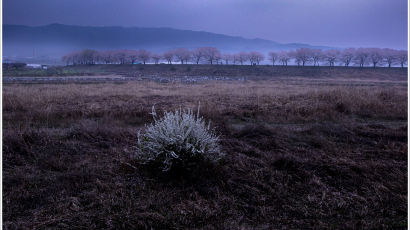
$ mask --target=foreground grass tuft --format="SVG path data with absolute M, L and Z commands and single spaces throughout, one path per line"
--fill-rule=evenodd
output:
M 145 163 L 153 163 L 160 166 L 163 171 L 168 171 L 174 168 L 184 169 L 188 171 L 193 167 L 197 167 L 199 162 L 204 160 L 214 162 L 218 161 L 222 156 L 218 142 L 219 138 L 210 127 L 210 121 L 207 125 L 203 117 L 199 117 L 199 108 L 196 116 L 191 109 L 185 110 L 180 109 L 173 112 L 165 112 L 163 117 L 157 119 L 155 111 L 153 106 L 152 113 L 155 122 L 148 126 L 144 134 L 138 136 L 138 148 L 137 157 Z

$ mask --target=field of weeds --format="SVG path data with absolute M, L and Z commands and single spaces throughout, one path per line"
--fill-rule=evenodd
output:
M 407 81 L 403 71 L 402 81 L 382 81 L 378 79 L 354 77 L 355 81 L 324 79 L 317 80 L 292 78 L 273 81 L 219 82 L 212 81 L 201 84 L 162 84 L 151 82 L 133 82 L 121 84 L 59 84 L 3 85 L 3 224 L 5 229 L 216 229 L 352 229 L 407 228 Z M 180 108 L 195 108 L 201 102 L 201 115 L 210 120 L 221 138 L 221 146 L 226 156 L 221 163 L 184 178 L 160 177 L 131 158 L 139 131 L 153 120 L 150 114 L 153 104 L 159 113 Z
M 192 77 L 205 76 L 213 78 L 227 77 L 233 79 L 246 77 L 245 78 L 251 80 L 269 80 L 273 78 L 282 77 L 335 78 L 341 78 L 348 80 L 359 78 L 362 80 L 368 79 L 373 80 L 377 79 L 382 80 L 406 80 L 407 68 L 388 68 L 382 67 L 372 68 L 344 67 L 338 66 L 334 67 L 322 66 L 307 66 L 303 67 L 295 66 L 282 66 L 260 65 L 256 66 L 244 65 L 207 65 L 179 64 L 167 65 L 169 64 L 147 65 L 140 64 L 132 65 L 124 65 L 108 64 L 106 65 L 85 65 L 63 66 L 51 66 L 47 69 L 32 69 L 28 68 L 18 69 L 4 69 L 3 75 L 6 77 L 48 77 L 52 76 L 56 77 L 79 76 L 87 77 L 88 76 L 107 76 L 111 75 L 122 76 L 130 78 L 143 78 L 148 79 L 154 77 L 162 77 L 166 79 L 174 77 Z

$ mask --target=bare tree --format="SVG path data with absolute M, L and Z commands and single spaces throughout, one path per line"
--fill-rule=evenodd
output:
M 124 64 L 126 63 L 127 55 L 126 56 L 127 51 L 125 50 L 116 50 L 114 53 L 114 57 L 116 61 L 120 64 Z
M 353 48 L 346 48 L 348 49 L 344 49 L 340 54 L 338 59 L 344 66 L 348 67 L 352 61 L 355 56 L 356 50 Z
M 222 59 L 224 60 L 226 65 L 228 65 L 231 60 L 233 60 L 233 55 L 225 53 L 225 54 L 222 55 Z
M 373 64 L 373 68 L 376 68 L 377 64 L 378 64 L 383 61 L 383 58 L 381 49 L 377 48 L 368 48 L 369 56 L 369 58 L 372 64 Z
M 282 63 L 283 66 L 287 66 L 289 61 L 291 58 L 291 57 L 290 53 L 289 53 L 285 51 L 281 51 L 278 56 L 278 60 Z
M 215 63 L 218 64 L 222 64 L 222 62 L 220 62 L 222 58 L 222 56 L 219 52 L 217 55 L 216 53 L 214 60 L 215 58 Z
M 162 58 L 163 57 L 159 54 L 152 54 L 151 57 L 155 64 L 158 64 L 159 62 Z
M 81 51 L 80 56 L 80 60 L 81 64 L 92 65 L 90 64 L 95 64 L 95 62 L 97 55 L 97 51 L 89 49 L 84 49 L 86 50 Z
M 170 64 L 175 60 L 180 61 L 182 64 L 192 62 L 199 64 L 203 59 L 211 64 L 233 63 L 234 64 L 240 63 L 242 65 L 248 61 L 253 65 L 258 65 L 266 58 L 261 52 L 249 52 L 251 53 L 242 52 L 235 54 L 225 54 L 221 55 L 220 51 L 214 47 L 201 47 L 191 51 L 185 48 L 181 48 L 165 52 L 162 56 L 158 54 L 152 54 L 146 50 L 119 50 L 99 51 L 88 49 L 69 53 L 63 56 L 62 61 L 69 65 L 105 64 L 120 64 L 133 63 L 137 60 L 145 64 L 151 59 L 157 65 L 162 58 Z M 408 58 L 406 50 L 401 50 L 373 48 L 362 48 L 356 49 L 352 48 L 348 48 L 341 51 L 337 50 L 329 50 L 323 51 L 319 49 L 301 48 L 294 51 L 283 51 L 279 53 L 269 52 L 269 59 L 274 66 L 277 61 L 286 66 L 292 58 L 297 65 L 305 65 L 310 62 L 313 62 L 313 66 L 320 65 L 321 61 L 326 61 L 330 66 L 334 66 L 336 61 L 347 67 L 353 62 L 361 67 L 371 63 L 373 67 L 380 66 L 386 66 L 391 67 L 396 64 L 400 64 L 403 68 L 407 63 Z
M 238 60 L 241 65 L 248 60 L 249 54 L 245 52 L 240 52 L 237 57 L 238 57 Z
M 184 64 L 183 52 L 186 51 L 181 48 L 177 48 L 179 49 L 175 49 L 174 52 L 175 61 L 178 61 L 182 63 L 180 64 Z
M 251 64 L 252 65 L 257 64 L 258 66 L 260 62 L 264 60 L 265 56 L 262 53 L 254 51 L 252 52 L 250 52 L 248 57 Z
M 190 58 L 190 51 L 188 49 L 184 48 L 179 48 L 173 51 L 173 52 L 176 59 L 176 61 L 178 61 L 182 63 L 180 64 L 184 64 L 184 60 L 186 64 L 187 62 Z
M 70 65 L 70 64 L 74 65 L 81 64 L 83 63 L 80 63 L 80 52 L 76 51 L 74 52 L 72 52 L 62 57 L 62 59 L 65 63 L 66 61 L 66 65 Z
M 138 59 L 138 55 L 139 55 L 138 51 L 133 50 L 130 50 L 126 51 L 126 59 L 128 59 L 130 63 L 130 64 L 134 64 Z
M 172 64 L 172 62 L 174 58 L 174 53 L 171 49 L 170 51 L 166 51 L 163 55 L 163 57 L 167 62 L 168 64 Z
M 389 68 L 394 64 L 396 63 L 397 59 L 397 51 L 392 49 L 386 48 L 382 50 L 383 62 L 387 64 Z
M 75 65 L 82 64 L 80 60 L 80 52 L 74 52 L 70 55 L 72 55 L 71 58 L 73 65 Z
M 268 53 L 269 59 L 272 63 L 273 67 L 274 66 L 276 61 L 278 60 L 278 55 L 279 57 L 278 53 L 274 52 L 270 52 Z
M 192 59 L 192 55 L 191 51 L 190 51 L 186 49 L 186 50 L 183 54 L 183 59 L 185 62 L 185 64 L 189 64 L 187 63 L 190 62 Z
M 311 60 L 313 61 L 313 65 L 316 66 L 316 65 L 318 66 L 320 65 L 320 61 L 322 61 L 324 57 L 323 51 L 319 49 L 311 49 Z
M 296 50 L 295 54 L 295 58 L 299 60 L 302 64 L 302 66 L 304 66 L 310 61 L 312 53 L 312 50 L 309 48 L 300 48 Z
M 137 52 L 138 60 L 144 64 L 145 65 L 147 61 L 149 61 L 151 57 L 151 53 L 149 51 L 145 50 L 138 50 Z
M 200 47 L 192 51 L 192 56 L 193 60 L 196 64 L 200 64 L 199 63 L 203 58 L 205 58 L 206 53 L 207 51 L 207 47 Z
M 406 65 L 408 60 L 408 52 L 405 50 L 401 50 L 397 51 L 397 58 L 402 68 L 404 68 L 404 65 Z
M 354 60 L 357 65 L 359 65 L 359 67 L 363 67 L 367 64 L 368 60 L 369 54 L 368 50 L 365 48 L 360 48 L 356 50 L 356 54 L 355 55 Z
M 213 47 L 202 47 L 205 48 L 205 52 L 204 56 L 208 62 L 212 65 L 214 61 L 215 61 L 217 57 L 218 58 L 220 59 L 221 58 L 221 54 L 219 50 L 217 48 Z
M 100 63 L 109 64 L 111 64 L 115 62 L 115 57 L 116 51 L 108 50 L 104 51 L 99 51 L 97 54 L 98 58 L 97 58 Z
M 66 63 L 66 66 L 70 65 L 71 62 L 72 64 L 72 55 L 71 54 L 67 54 L 63 56 L 62 57 L 62 61 Z
M 102 60 L 101 53 L 100 51 L 95 51 L 94 58 L 94 64 L 99 64 L 103 62 Z
M 296 55 L 296 51 L 292 50 L 287 52 L 286 51 L 282 51 L 284 52 L 287 54 L 285 55 L 283 53 L 283 56 L 285 56 L 288 55 L 286 56 L 290 59 L 288 60 L 293 59 L 294 59 L 294 62 L 298 65 L 296 66 L 300 66 L 302 62 L 299 57 L 300 56 Z
M 249 53 L 248 54 L 248 59 L 250 63 L 250 65 L 256 64 L 255 57 L 256 56 L 256 52 L 251 52 Z
M 324 59 L 328 62 L 329 66 L 334 66 L 335 63 L 338 58 L 340 53 L 339 50 L 332 49 L 330 50 L 326 50 L 324 53 Z
M 237 62 L 238 64 L 239 60 L 239 54 L 233 54 L 232 57 L 232 61 L 235 66 Z

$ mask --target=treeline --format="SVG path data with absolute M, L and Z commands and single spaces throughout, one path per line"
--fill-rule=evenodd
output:
M 115 50 L 99 51 L 88 49 L 71 53 L 62 57 L 62 61 L 69 65 L 94 64 L 120 64 L 151 63 L 158 64 L 164 62 L 169 64 L 176 63 L 186 64 L 190 63 L 195 64 L 222 64 L 243 65 L 247 64 L 254 65 L 259 65 L 266 59 L 264 54 L 257 52 L 241 52 L 233 54 L 225 53 L 221 53 L 216 47 L 201 47 L 192 50 L 181 48 L 170 50 L 160 54 L 151 52 L 146 50 Z M 273 65 L 281 65 L 286 66 L 290 64 L 301 66 L 311 65 L 316 66 L 322 65 L 333 66 L 337 65 L 344 66 L 357 66 L 362 67 L 370 65 L 374 67 L 381 66 L 391 67 L 395 65 L 399 65 L 403 68 L 407 63 L 407 51 L 401 50 L 374 48 L 348 48 L 341 50 L 332 49 L 326 50 L 306 48 L 300 48 L 292 51 L 269 52 L 267 55 L 267 60 Z

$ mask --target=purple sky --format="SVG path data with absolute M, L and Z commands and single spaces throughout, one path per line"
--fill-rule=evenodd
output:
M 54 23 L 77 25 L 157 27 L 170 27 L 180 29 L 199 30 L 251 38 L 262 38 L 284 43 L 292 43 L 297 42 L 315 45 L 324 45 L 342 47 L 385 47 L 407 49 L 407 0 L 143 0 L 3 0 L 3 23 L 8 24 L 39 25 Z

